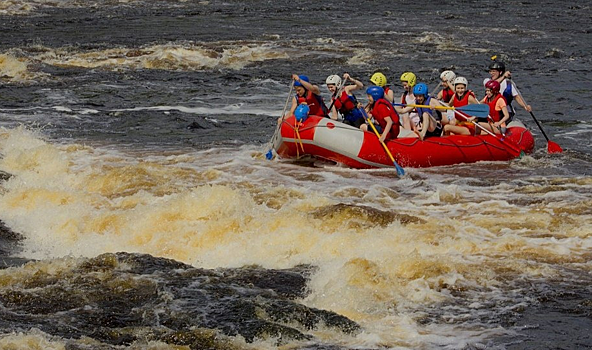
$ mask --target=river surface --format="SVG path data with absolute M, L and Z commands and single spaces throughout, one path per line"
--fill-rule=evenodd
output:
M 589 1 L 434 1 L 412 2 L 341 1 L 43 0 L 0 0 L 0 349 L 591 349 L 592 345 L 592 107 L 592 12 Z M 469 87 L 481 98 L 491 56 L 503 60 L 548 137 L 563 148 L 563 154 L 547 154 L 547 141 L 529 114 L 518 107 L 518 116 L 532 131 L 537 142 L 534 153 L 512 161 L 405 170 L 407 175 L 398 179 L 394 170 L 354 170 L 323 163 L 304 165 L 265 157 L 274 128 L 288 98 L 291 73 L 307 74 L 329 100 L 324 81 L 328 75 L 348 73 L 368 85 L 373 72 L 384 72 L 398 95 L 402 92 L 398 77 L 411 70 L 436 93 L 440 71 L 451 69 L 469 80 Z

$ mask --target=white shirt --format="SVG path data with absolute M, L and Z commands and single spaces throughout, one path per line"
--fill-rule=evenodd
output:
M 420 119 L 418 113 L 414 112 L 410 112 L 409 115 L 409 119 L 417 126 L 419 125 L 420 121 Z M 406 95 L 405 100 L 405 104 L 415 104 L 415 97 L 413 93 L 411 92 L 410 92 Z

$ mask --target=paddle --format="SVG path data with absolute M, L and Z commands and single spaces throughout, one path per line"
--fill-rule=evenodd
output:
M 294 87 L 293 83 L 294 81 L 293 78 L 290 82 L 290 87 L 287 99 L 281 115 L 282 119 L 284 117 L 287 106 L 291 97 L 293 88 Z M 273 157 L 273 153 L 272 151 L 273 145 L 271 145 L 265 156 L 267 160 L 271 160 Z M 276 133 L 280 130 L 281 123 L 279 123 L 269 143 L 273 143 L 271 142 L 275 137 Z
M 502 143 L 517 154 L 516 157 L 520 157 L 520 158 L 524 155 L 524 151 L 516 148 L 509 143 L 504 141 L 506 140 L 502 137 L 503 138 L 498 138 Z M 497 139 L 497 135 L 488 130 L 472 119 L 471 121 L 475 126 L 484 131 L 490 135 L 496 137 Z M 455 110 L 455 113 L 460 116 L 466 121 L 471 117 L 457 110 Z
M 406 104 L 397 104 L 396 102 L 395 106 L 411 107 L 428 108 L 450 110 L 456 110 L 461 111 L 469 115 L 477 117 L 484 118 L 489 115 L 489 106 L 485 104 L 469 104 L 465 106 L 458 107 L 446 106 L 432 106 L 428 105 Z
M 393 156 L 388 148 L 384 142 L 380 140 L 380 135 L 372 122 L 366 112 L 364 108 L 359 108 L 358 106 L 358 108 L 362 113 L 366 121 L 370 126 L 381 143 L 396 169 L 397 173 L 397 175 L 402 176 L 405 174 L 404 170 L 395 160 Z
M 552 154 L 555 153 L 562 153 L 563 151 L 561 147 L 556 143 L 550 140 L 539 122 L 536 118 L 532 111 L 529 111 L 530 114 L 540 130 L 547 141 L 547 145 L 548 153 Z M 516 90 L 526 105 L 526 102 L 523 97 L 516 85 L 511 81 L 509 82 L 512 84 L 516 87 Z

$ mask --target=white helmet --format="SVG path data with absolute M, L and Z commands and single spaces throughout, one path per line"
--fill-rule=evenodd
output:
M 453 82 L 453 85 L 456 86 L 458 84 L 464 84 L 467 89 L 468 89 L 468 82 L 466 78 L 464 77 L 456 77 Z
M 332 84 L 338 87 L 341 85 L 342 79 L 337 75 L 331 75 L 327 77 L 326 82 L 327 85 Z
M 442 72 L 440 76 L 441 79 L 448 82 L 453 82 L 456 77 L 455 73 L 449 70 L 445 70 L 447 71 Z
M 490 78 L 485 78 L 483 81 L 483 86 L 485 87 L 487 83 L 488 82 L 492 79 Z

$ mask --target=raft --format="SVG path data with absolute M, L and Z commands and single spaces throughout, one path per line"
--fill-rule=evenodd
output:
M 352 168 L 363 169 L 392 167 L 393 163 L 374 132 L 366 132 L 335 120 L 311 115 L 302 123 L 298 123 L 293 116 L 284 120 L 276 130 L 271 142 L 276 153 L 280 158 L 293 160 L 310 159 L 320 159 L 342 164 Z M 386 141 L 385 143 L 399 166 L 419 168 L 489 161 L 508 161 L 533 151 L 534 147 L 534 138 L 530 131 L 518 120 L 514 119 L 507 127 L 506 135 L 480 135 L 476 136 L 456 135 L 437 137 L 430 137 L 423 140 L 410 136 L 412 132 L 403 128 L 397 139 Z

